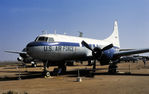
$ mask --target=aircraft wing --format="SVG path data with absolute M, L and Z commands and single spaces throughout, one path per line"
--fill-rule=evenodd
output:
M 149 48 L 145 49 L 138 49 L 134 50 L 124 51 L 116 52 L 114 55 L 114 57 L 118 57 L 130 55 L 144 53 L 149 52 Z
M 10 53 L 21 54 L 28 54 L 26 52 L 22 52 L 16 51 L 6 51 L 4 52 Z
M 120 49 L 120 51 L 127 51 L 134 50 L 136 49 Z

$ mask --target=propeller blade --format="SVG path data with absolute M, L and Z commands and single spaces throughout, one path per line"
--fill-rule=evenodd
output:
M 93 51 L 89 45 L 84 41 L 82 41 L 81 44 L 92 51 Z
M 113 47 L 113 44 L 110 44 L 108 45 L 102 49 L 102 51 L 107 50 Z

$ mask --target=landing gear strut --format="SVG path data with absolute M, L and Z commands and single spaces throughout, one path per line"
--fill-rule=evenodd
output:
M 117 65 L 114 63 L 110 63 L 108 72 L 111 74 L 113 74 L 117 73 Z
M 97 71 L 96 70 L 96 60 L 94 60 L 93 63 L 93 72 Z
M 58 74 L 62 74 L 66 73 L 66 63 L 65 62 L 58 65 Z
M 43 74 L 45 77 L 49 77 L 50 75 L 50 71 L 47 70 L 48 65 L 47 67 L 48 63 L 48 61 L 44 62 L 43 61 L 44 69 Z
M 64 62 L 59 62 L 58 67 L 59 68 L 55 68 L 53 71 L 54 75 L 58 75 L 66 73 L 66 63 Z

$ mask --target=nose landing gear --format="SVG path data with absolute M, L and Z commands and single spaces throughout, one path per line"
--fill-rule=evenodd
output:
M 48 65 L 48 61 L 44 62 L 43 63 L 44 68 L 43 75 L 46 77 L 50 77 L 51 75 L 50 76 L 50 71 L 49 71 L 46 69 L 50 66 L 46 66 Z

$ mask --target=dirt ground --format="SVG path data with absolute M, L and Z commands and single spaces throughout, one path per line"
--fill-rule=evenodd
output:
M 39 67 L 33 68 L 30 67 L 26 68 L 19 68 L 18 69 L 16 65 L 1 65 L 0 68 L 0 92 L 1 94 L 7 92 L 11 90 L 12 91 L 18 92 L 20 94 L 24 94 L 25 91 L 29 94 L 149 94 L 149 62 L 144 66 L 143 62 L 141 61 L 137 63 L 122 63 L 118 64 L 118 73 L 113 75 L 107 73 L 108 69 L 108 66 L 97 66 L 97 69 L 93 76 L 90 70 L 89 69 L 93 68 L 90 66 L 82 65 L 78 64 L 74 66 L 68 66 L 67 69 L 67 73 L 63 75 L 48 77 L 50 78 L 45 78 L 41 75 L 42 73 L 42 65 L 37 66 Z M 77 77 L 78 69 L 80 70 L 80 74 L 82 79 L 82 82 L 76 82 Z M 55 67 L 53 66 L 48 69 L 52 71 Z M 20 76 L 21 80 L 17 80 Z

